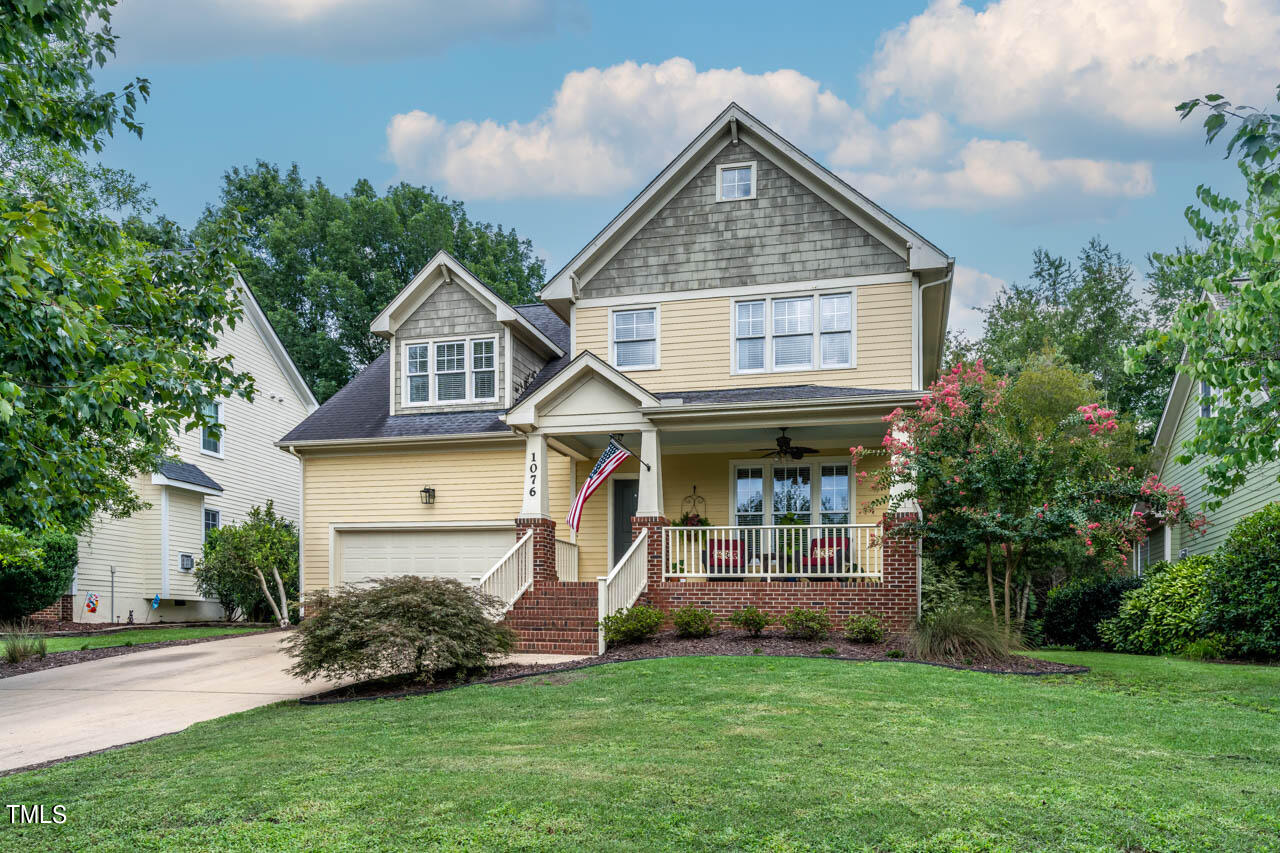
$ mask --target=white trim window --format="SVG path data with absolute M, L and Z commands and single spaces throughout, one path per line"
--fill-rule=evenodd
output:
M 856 306 L 854 292 L 825 293 L 827 294 L 738 300 L 733 303 L 733 337 L 732 373 L 782 372 L 822 369 L 848 369 L 856 366 Z
M 203 540 L 207 541 L 211 532 L 220 528 L 220 510 L 205 508 L 203 511 Z
M 1214 391 L 1209 382 L 1202 380 L 1199 384 L 1200 397 L 1199 398 L 1199 416 L 1205 418 L 1211 417 L 1214 399 Z
M 462 340 L 438 342 L 434 345 L 434 377 L 437 402 L 465 402 L 467 398 L 467 373 L 466 342 Z
M 613 365 L 621 370 L 652 369 L 659 367 L 658 342 L 658 312 L 656 306 L 638 309 L 612 311 L 611 316 L 611 349 Z
M 492 402 L 498 399 L 497 374 L 497 338 L 493 336 L 436 340 L 418 340 L 403 343 L 401 387 L 402 406 L 413 407 L 441 404 Z
M 202 411 L 206 418 L 212 419 L 216 424 L 212 427 L 208 425 L 202 426 L 201 433 L 201 453 L 221 458 L 223 454 L 223 438 L 224 426 L 222 422 L 222 404 L 218 402 L 209 402 L 202 407 Z
M 471 357 L 472 377 L 471 382 L 472 398 L 477 401 L 497 400 L 496 373 L 496 340 L 491 338 L 471 341 Z
M 404 396 L 406 405 L 430 403 L 430 356 L 431 348 L 429 343 L 405 345 L 405 383 Z
M 752 162 L 718 164 L 716 172 L 716 201 L 731 201 L 748 200 L 757 198 L 756 164 Z
M 776 525 L 789 513 L 799 524 L 830 525 L 857 523 L 853 508 L 855 504 L 855 470 L 849 463 L 829 457 L 807 457 L 801 461 L 731 461 L 730 489 L 733 505 L 730 523 L 740 526 Z

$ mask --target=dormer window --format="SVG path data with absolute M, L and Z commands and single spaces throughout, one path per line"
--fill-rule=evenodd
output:
M 405 362 L 406 366 L 406 404 L 424 404 L 430 401 L 430 375 L 429 371 L 430 357 L 430 344 L 425 344 L 407 346 Z
M 436 378 L 437 398 L 440 402 L 465 401 L 467 395 L 466 372 L 465 341 L 436 343 Z
M 726 164 L 717 166 L 717 201 L 731 201 L 752 199 L 756 198 L 755 163 L 744 163 Z
M 403 362 L 402 397 L 404 406 L 424 406 L 434 404 L 488 402 L 497 401 L 496 337 L 408 342 L 403 345 Z

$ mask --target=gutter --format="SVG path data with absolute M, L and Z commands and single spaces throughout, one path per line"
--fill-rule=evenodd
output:
M 769 400 L 729 403 L 671 404 L 657 407 L 649 406 L 640 407 L 639 411 L 647 416 L 694 415 L 707 413 L 748 412 L 755 410 L 792 410 L 825 409 L 836 406 L 849 406 L 861 408 L 869 408 L 891 404 L 914 404 L 925 396 L 926 391 L 913 391 L 899 394 L 867 395 L 840 397 Z
M 437 443 L 473 441 L 478 439 L 507 440 L 520 438 L 516 433 L 491 432 L 404 436 L 377 438 L 361 438 L 279 441 L 273 444 L 285 452 L 296 455 L 295 448 L 303 448 L 381 446 L 426 443 Z

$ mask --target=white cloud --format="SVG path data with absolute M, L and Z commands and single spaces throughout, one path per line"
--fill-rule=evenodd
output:
M 1005 280 L 970 267 L 957 264 L 954 271 L 954 280 L 948 327 L 949 331 L 963 333 L 972 339 L 980 337 L 983 331 L 983 316 L 978 309 L 986 307 L 1006 284 Z
M 319 56 L 339 63 L 441 53 L 460 40 L 488 37 L 518 37 L 548 33 L 560 24 L 578 25 L 585 14 L 574 0 L 360 0 L 126 0 L 113 13 L 113 27 L 119 36 L 120 62 L 159 61 L 189 62 L 229 56 L 270 55 Z
M 1147 194 L 1152 184 L 1149 165 L 1078 159 L 1048 160 L 1026 143 L 973 139 L 955 156 L 954 129 L 936 112 L 901 120 L 886 128 L 877 127 L 864 113 L 794 69 L 752 74 L 739 69 L 698 71 L 688 59 L 673 58 L 659 64 L 624 63 L 602 69 L 593 68 L 567 74 L 548 109 L 528 122 L 448 121 L 422 110 L 395 115 L 387 127 L 388 150 L 401 178 L 432 182 L 465 199 L 608 195 L 643 184 L 733 99 L 805 150 L 844 172 L 872 197 L 891 198 L 914 207 L 980 208 L 1020 203 L 1034 195 L 1047 204 L 1062 196 L 1121 197 Z
M 845 178 L 874 198 L 881 198 L 907 207 L 976 210 L 989 209 L 1022 210 L 1029 206 L 1060 204 L 1074 196 L 1098 199 L 1123 199 L 1150 195 L 1155 187 L 1151 165 L 1146 162 L 1124 162 L 1075 158 L 1047 158 L 1026 142 L 977 139 L 965 143 L 949 166 L 940 170 L 910 166 L 891 172 L 846 173 Z
M 1173 104 L 1215 90 L 1239 100 L 1270 98 L 1275 86 L 1276 47 L 1280 40 L 1280 7 L 1272 0 L 1058 0 L 997 0 L 980 12 L 958 0 L 936 0 L 922 13 L 885 35 L 865 79 L 870 97 L 879 102 L 895 97 L 909 103 L 947 106 L 948 114 L 967 125 L 1028 133 L 1074 120 L 1164 133 L 1177 127 Z

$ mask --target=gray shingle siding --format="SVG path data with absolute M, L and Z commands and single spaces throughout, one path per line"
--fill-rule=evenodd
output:
M 744 142 L 728 145 L 666 204 L 583 288 L 583 296 L 595 297 L 778 283 L 871 274 L 907 272 L 907 264 L 901 257 Z M 716 202 L 716 165 L 746 161 L 756 162 L 757 199 Z

